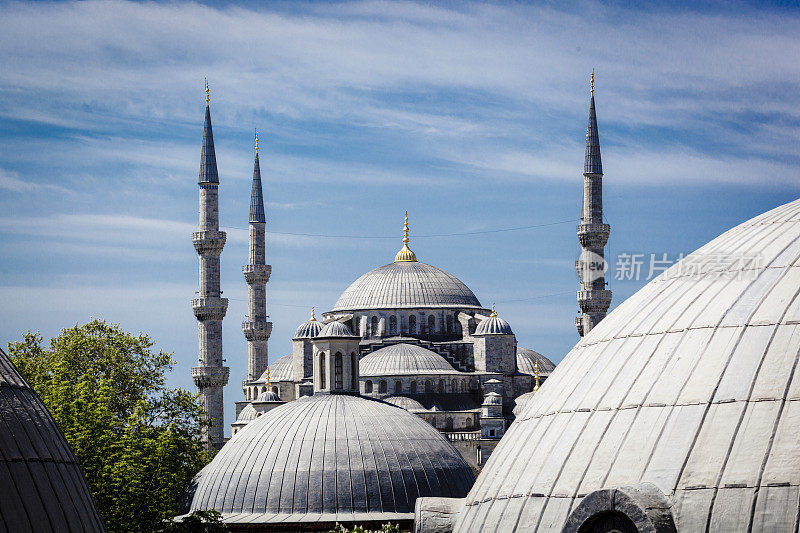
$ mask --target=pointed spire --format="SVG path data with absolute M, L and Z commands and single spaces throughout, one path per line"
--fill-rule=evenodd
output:
M 249 223 L 266 223 L 262 189 L 259 159 L 258 152 L 259 146 L 258 134 L 256 130 L 255 137 L 255 155 L 253 177 L 251 193 L 251 201 Z
M 205 119 L 202 148 L 200 172 L 199 173 L 199 183 L 219 183 L 215 153 L 209 103 L 210 95 L 207 80 L 205 83 L 206 89 L 206 102 Z
M 312 322 L 317 321 L 316 317 L 315 316 L 315 309 L 312 305 L 311 315 L 309 321 Z
M 405 214 L 405 218 L 403 234 L 403 246 L 400 251 L 396 254 L 394 262 L 416 262 L 417 259 L 413 251 L 407 246 L 410 241 L 409 236 L 409 230 L 408 215 L 406 210 Z
M 499 316 L 497 315 L 494 302 L 492 304 L 492 311 L 490 315 L 490 317 L 495 317 Z
M 586 144 L 585 165 L 584 174 L 603 174 L 602 167 L 599 139 L 595 108 L 594 91 L 594 71 L 592 71 L 591 79 L 589 120 L 588 125 L 586 139 Z

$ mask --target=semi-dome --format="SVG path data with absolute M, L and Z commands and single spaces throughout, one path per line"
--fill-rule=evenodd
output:
M 800 477 L 800 441 L 797 437 L 800 404 L 800 199 L 759 216 L 721 235 L 660 275 L 610 313 L 575 346 L 528 403 L 499 444 L 470 493 L 455 525 L 455 532 L 496 530 L 555 531 L 575 531 L 594 518 L 622 515 L 641 531 L 656 513 L 666 526 L 673 518 L 676 531 L 792 531 L 796 526 Z
M 454 276 L 436 267 L 416 261 L 398 261 L 375 269 L 363 275 L 354 282 L 341 294 L 332 311 L 347 311 L 377 309 L 420 308 L 433 308 L 482 309 L 480 302 L 466 285 Z
M 535 364 L 538 362 L 540 376 L 545 377 L 551 373 L 555 367 L 554 363 L 538 352 L 526 348 L 518 347 L 516 358 L 518 371 L 526 374 L 535 375 Z
M 408 397 L 404 396 L 389 396 L 391 397 L 384 398 L 383 401 L 404 409 L 408 411 L 426 411 L 425 407 L 418 401 Z
M 338 321 L 334 321 L 325 325 L 322 329 L 317 336 L 322 338 L 329 337 L 349 337 L 354 335 L 349 328 L 344 324 Z
M 237 417 L 236 422 L 251 422 L 257 418 L 257 412 L 251 403 L 249 403 L 245 406 L 244 406 Z
M 276 360 L 269 366 L 270 372 L 270 380 L 274 382 L 285 381 L 289 381 L 293 380 L 292 363 L 292 354 L 288 354 Z
M 38 396 L 24 379 L 9 357 L 0 348 L 0 460 L 0 485 L 4 494 L 0 498 L 0 531 L 17 532 L 60 531 L 105 532 L 104 527 L 80 468 L 64 436 Z
M 323 328 L 323 324 L 315 318 L 314 308 L 312 308 L 312 312 L 309 320 L 299 325 L 296 330 L 294 337 L 298 339 L 303 338 L 312 338 L 317 336 Z
M 480 321 L 475 330 L 474 335 L 478 336 L 483 335 L 512 335 L 513 332 L 508 322 L 498 316 L 493 305 L 492 307 L 492 311 L 489 317 Z
M 232 525 L 244 527 L 262 524 L 262 529 L 298 524 L 316 527 L 325 525 L 363 523 L 408 521 L 413 518 L 415 500 L 421 496 L 464 497 L 474 480 L 471 469 L 458 452 L 438 431 L 415 415 L 387 403 L 353 395 L 317 393 L 282 405 L 262 415 L 233 436 L 209 464 L 196 475 L 185 496 L 181 512 L 215 509 Z
M 432 351 L 417 345 L 402 343 L 381 348 L 367 355 L 360 360 L 359 367 L 359 372 L 362 377 L 402 375 L 449 373 L 456 373 L 456 371 L 444 357 Z

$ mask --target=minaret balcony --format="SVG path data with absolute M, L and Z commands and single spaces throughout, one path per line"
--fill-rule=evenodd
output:
M 581 337 L 585 336 L 584 335 L 584 330 L 583 317 L 579 317 L 581 316 L 575 318 L 575 325 L 578 332 Z
M 229 377 L 229 367 L 201 366 L 203 367 L 194 367 L 191 369 L 192 377 L 197 387 L 206 387 L 223 386 L 227 384 Z
M 198 254 L 203 255 L 220 255 L 226 242 L 226 233 L 222 231 L 209 230 L 207 231 L 203 231 L 193 232 L 192 237 L 193 243 Z
M 222 320 L 226 313 L 228 305 L 228 299 L 219 297 L 205 297 L 201 298 L 196 298 L 192 299 L 192 308 L 197 319 L 201 321 L 210 320 Z
M 249 321 L 244 321 L 242 324 L 242 329 L 247 341 L 264 341 L 268 340 L 271 334 L 273 326 L 271 322 Z
M 612 291 L 608 290 L 583 290 L 577 292 L 577 298 L 582 311 L 585 313 L 589 313 L 606 312 L 611 303 L 612 295 Z
M 610 232 L 610 225 L 606 224 L 579 224 L 577 227 L 577 235 L 582 246 L 587 248 L 600 247 L 604 246 L 607 243 Z
M 271 265 L 248 264 L 242 267 L 243 274 L 247 284 L 252 285 L 262 285 L 268 283 L 271 273 Z

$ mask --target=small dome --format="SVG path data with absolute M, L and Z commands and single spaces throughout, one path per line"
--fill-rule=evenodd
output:
M 508 322 L 499 317 L 498 317 L 493 304 L 492 308 L 492 312 L 489 317 L 481 321 L 476 328 L 474 335 L 511 335 L 513 332 Z
M 513 410 L 513 414 L 517 417 L 521 414 L 528 402 L 533 399 L 533 396 L 537 393 L 533 391 L 528 392 L 523 394 L 514 399 L 515 405 Z
M 535 363 L 538 362 L 540 376 L 546 377 L 554 370 L 555 364 L 543 355 L 533 350 L 525 348 L 518 347 L 516 358 L 518 371 L 526 374 L 535 375 Z
M 502 397 L 498 393 L 492 392 L 488 392 L 484 397 L 484 401 L 482 405 L 486 406 L 495 405 L 502 405 Z
M 359 365 L 359 372 L 362 377 L 415 374 L 457 373 L 457 372 L 443 356 L 417 345 L 401 343 L 388 346 L 375 351 L 362 358 Z
M 384 398 L 383 401 L 404 409 L 408 411 L 426 411 L 425 407 L 420 403 L 416 400 L 405 396 L 389 396 L 391 397 Z
M 279 397 L 275 392 L 269 390 L 263 392 L 259 394 L 255 401 L 256 402 L 279 402 L 281 401 Z
M 288 354 L 276 360 L 269 366 L 270 372 L 270 382 L 293 381 L 292 355 Z M 267 376 L 261 376 L 265 378 Z
M 338 321 L 334 321 L 327 324 L 322 328 L 317 337 L 351 337 L 354 335 L 351 331 L 346 325 Z
M 252 404 L 248 403 L 240 412 L 238 418 L 237 416 L 236 422 L 251 422 L 257 418 L 257 413 L 255 409 Z
M 336 522 L 347 524 L 368 521 L 387 521 L 412 520 L 416 498 L 427 496 L 455 498 L 465 497 L 474 480 L 474 475 L 462 456 L 444 436 L 416 415 L 384 402 L 358 396 L 322 393 L 288 402 L 262 415 L 232 437 L 210 463 L 197 474 L 187 490 L 181 508 L 182 513 L 214 509 L 239 527 L 276 523 L 287 529 L 302 529 L 293 525 L 330 523 L 330 530 Z
M 323 328 L 323 324 L 321 323 L 315 318 L 314 309 L 312 308 L 311 316 L 309 320 L 299 325 L 295 333 L 294 338 L 311 338 L 316 337 Z

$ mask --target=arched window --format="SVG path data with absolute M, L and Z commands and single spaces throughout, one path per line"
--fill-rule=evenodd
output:
M 471 428 L 472 424 L 472 418 L 470 417 L 466 417 L 465 422 L 465 427 L 467 428 Z
M 278 388 L 277 386 L 273 386 L 272 388 L 272 392 L 276 395 L 278 395 Z
M 411 314 L 408 318 L 408 322 L 409 334 L 415 335 L 417 332 L 416 315 Z
M 414 380 L 413 379 L 410 383 L 410 392 L 412 393 L 416 393 L 417 391 L 417 382 Z
M 454 318 L 454 332 L 460 335 L 462 332 L 461 324 L 459 320 L 458 319 L 458 314 L 456 314 Z
M 368 394 L 373 392 L 373 385 L 371 380 L 366 380 L 364 384 L 364 392 Z
M 389 319 L 389 331 L 390 335 L 396 335 L 397 333 L 397 318 L 395 315 L 391 315 Z
M 342 354 L 339 352 L 337 352 L 334 357 L 334 362 L 335 366 L 334 371 L 334 387 L 337 391 L 343 389 L 343 365 Z
M 466 390 L 466 380 L 462 379 L 461 381 L 460 388 L 462 392 L 465 392 Z
M 453 430 L 453 418 L 449 416 L 447 416 L 445 422 L 445 430 Z
M 394 393 L 397 394 L 401 393 L 402 391 L 402 383 L 400 380 L 396 380 L 394 384 Z
M 379 392 L 382 393 L 386 393 L 387 391 L 387 383 L 385 380 L 381 380 L 379 383 Z
M 268 390 L 266 386 L 262 387 L 262 393 L 268 392 L 266 391 Z
M 351 361 L 351 390 L 358 391 L 358 358 L 355 353 L 351 353 L 350 357 Z
M 435 334 L 435 329 L 436 323 L 435 316 L 433 315 L 429 315 L 428 318 L 428 334 L 431 335 Z
M 451 383 L 451 392 L 457 392 L 458 388 L 458 383 L 456 379 L 454 378 Z
M 320 389 L 326 389 L 326 380 L 325 355 L 322 351 L 319 356 L 320 360 Z
M 445 391 L 445 381 L 444 379 L 440 379 L 438 382 L 438 392 L 440 393 L 444 393 Z
M 370 330 L 371 336 L 378 336 L 378 317 L 376 316 L 372 316 L 370 322 L 371 326 Z
M 448 315 L 446 321 L 447 334 L 448 333 L 452 333 L 453 327 L 453 317 L 452 315 Z
M 432 383 L 430 379 L 426 379 L 428 380 L 425 380 L 425 392 L 432 392 Z

